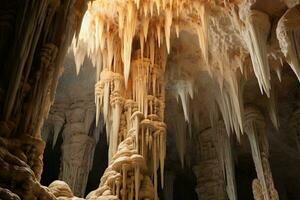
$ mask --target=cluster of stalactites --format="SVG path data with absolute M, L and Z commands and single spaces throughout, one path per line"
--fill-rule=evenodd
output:
M 170 51 L 170 32 L 174 11 L 179 8 L 178 1 L 161 1 L 137 1 L 95 1 L 90 4 L 82 24 L 82 29 L 73 47 L 76 57 L 77 73 L 86 55 L 91 58 L 93 65 L 97 67 L 95 92 L 96 96 L 96 119 L 98 123 L 101 112 L 105 121 L 109 146 L 109 165 L 101 181 L 99 194 L 91 194 L 91 199 L 94 195 L 109 198 L 115 197 L 125 199 L 157 199 L 157 170 L 160 165 L 161 173 L 161 181 L 163 186 L 164 161 L 166 150 L 166 129 L 164 121 L 165 95 L 164 73 L 166 62 L 166 51 Z M 166 39 L 164 44 L 162 35 L 164 30 Z M 149 185 L 149 178 L 148 173 L 153 178 Z M 133 48 L 139 50 L 132 53 Z M 122 181 L 117 181 L 121 177 Z
M 262 93 L 265 92 L 269 98 L 270 92 L 271 87 L 270 80 L 271 79 L 267 48 L 267 41 L 271 26 L 270 20 L 268 15 L 260 11 L 250 9 L 250 5 L 242 4 L 240 11 L 240 17 L 244 23 L 244 27 L 241 31 L 242 36 L 250 54 L 251 59 L 254 72 L 259 84 L 259 87 Z
M 91 58 L 93 64 L 99 68 L 103 67 L 114 68 L 120 60 L 124 65 L 123 72 L 126 85 L 130 76 L 131 56 L 134 38 L 139 38 L 142 52 L 148 37 L 155 37 L 155 41 L 159 48 L 165 38 L 166 47 L 168 52 L 170 52 L 170 43 L 171 27 L 174 23 L 177 35 L 179 35 L 179 20 L 181 11 L 187 0 L 153 0 L 149 1 L 141 0 L 128 0 L 130 1 L 116 0 L 110 1 L 96 0 L 89 4 L 88 9 L 83 20 L 80 33 L 73 46 L 74 51 L 76 55 L 76 68 L 78 73 L 86 55 Z M 116 58 L 116 53 L 119 54 Z
M 93 64 L 97 66 L 96 87 L 97 120 L 98 122 L 101 108 L 105 120 L 110 148 L 109 153 L 110 163 L 118 150 L 120 143 L 126 139 L 130 130 L 130 124 L 134 124 L 135 135 L 134 144 L 137 150 L 147 161 L 149 152 L 145 153 L 145 145 L 150 149 L 158 149 L 162 166 L 165 149 L 160 146 L 165 144 L 165 136 L 155 137 L 152 127 L 164 127 L 163 121 L 164 103 L 164 92 L 161 75 L 163 75 L 166 58 L 165 54 L 160 47 L 165 44 L 167 52 L 170 52 L 170 38 L 172 25 L 179 36 L 179 24 L 193 15 L 197 20 L 189 20 L 196 28 L 203 59 L 208 71 L 217 84 L 213 93 L 215 99 L 224 120 L 227 133 L 235 132 L 239 138 L 244 126 L 242 120 L 243 111 L 242 92 L 240 76 L 236 69 L 240 68 L 241 73 L 243 73 L 242 53 L 235 57 L 233 61 L 225 39 L 220 42 L 219 49 L 215 56 L 211 55 L 210 34 L 209 7 L 201 1 L 177 0 L 132 0 L 126 1 L 118 0 L 106 1 L 97 0 L 91 3 L 83 21 L 81 31 L 74 46 L 74 51 L 76 55 L 77 72 L 86 55 L 91 58 Z M 239 14 L 232 17 L 240 32 L 240 37 L 244 42 L 251 59 L 254 73 L 258 81 L 260 90 L 265 92 L 271 99 L 270 113 L 273 123 L 278 126 L 271 92 L 270 69 L 268 61 L 267 41 L 270 30 L 270 21 L 268 15 L 258 11 L 250 9 L 250 5 L 241 5 Z M 284 15 L 277 28 L 277 36 L 283 53 L 295 72 L 299 77 L 299 57 L 296 52 L 299 48 L 299 44 L 296 39 L 299 32 L 299 25 L 298 21 L 299 11 L 293 7 Z M 193 86 L 181 87 L 181 84 L 176 90 L 181 100 L 185 121 L 190 122 L 189 104 L 193 96 Z M 132 105 L 137 112 L 125 112 L 125 105 Z M 152 158 L 154 172 L 157 165 L 156 159 Z M 152 151 L 151 155 L 157 157 L 157 151 Z M 181 143 L 179 152 L 183 152 L 184 147 Z M 140 50 L 132 54 L 132 49 Z M 159 128 L 163 133 L 166 128 Z M 151 114 L 158 112 L 157 117 Z M 153 142 L 155 138 L 159 138 L 157 142 Z M 215 65 L 221 70 L 215 70 Z M 189 9 L 192 5 L 195 9 Z M 213 112 L 219 112 L 216 108 Z

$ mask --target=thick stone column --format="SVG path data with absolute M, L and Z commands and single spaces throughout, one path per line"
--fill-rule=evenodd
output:
M 117 69 L 122 66 L 117 66 L 115 70 L 106 68 L 101 72 L 100 79 L 95 88 L 96 92 L 96 103 L 102 111 L 106 125 L 109 141 L 109 165 L 101 179 L 100 187 L 88 195 L 87 199 L 91 200 L 98 199 L 120 199 L 125 200 L 130 199 L 143 200 L 158 199 L 157 190 L 158 184 L 157 171 L 160 166 L 161 180 L 161 185 L 163 185 L 164 160 L 166 151 L 166 126 L 164 122 L 165 94 L 164 72 L 165 70 L 165 50 L 162 46 L 160 49 L 152 38 L 149 42 L 146 42 L 144 52 L 140 50 L 135 51 L 132 55 L 130 70 L 130 76 L 126 88 L 123 76 Z
M 83 100 L 74 102 L 66 113 L 66 123 L 64 127 L 63 134 L 62 155 L 61 164 L 60 179 L 66 182 L 70 187 L 76 196 L 83 196 L 85 192 L 89 171 L 91 170 L 96 142 L 92 135 L 89 134 L 91 126 L 94 120 L 95 110 L 94 102 L 93 102 Z
M 227 199 L 225 188 L 225 184 L 222 170 L 221 165 L 218 159 L 218 155 L 216 146 L 215 135 L 215 129 L 209 128 L 200 133 L 197 140 L 196 144 L 197 158 L 197 164 L 192 168 L 197 178 L 197 183 L 196 190 L 199 199 L 208 200 L 223 200 Z
M 269 148 L 267 135 L 265 121 L 263 115 L 256 109 L 251 107 L 245 108 L 245 120 L 244 125 L 245 131 L 249 139 L 253 158 L 257 174 L 257 178 L 253 182 L 253 192 L 255 200 L 278 200 L 279 198 L 277 191 L 274 186 L 271 170 L 268 159 L 269 155 Z

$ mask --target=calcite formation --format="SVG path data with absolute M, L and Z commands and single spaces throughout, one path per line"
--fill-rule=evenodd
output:
M 155 200 L 159 198 L 158 187 L 165 185 L 164 179 L 167 133 L 167 123 L 174 136 L 181 165 L 185 166 L 189 139 L 200 137 L 196 145 L 198 156 L 194 170 L 198 180 L 197 192 L 202 199 L 237 199 L 233 143 L 239 143 L 246 134 L 248 139 L 257 177 L 251 182 L 254 199 L 274 200 L 279 198 L 270 167 L 267 127 L 269 120 L 277 130 L 280 124 L 277 112 L 276 90 L 288 65 L 300 81 L 300 0 L 140 0 L 68 0 L 22 1 L 12 0 L 0 3 L 0 58 L 1 62 L 0 101 L 0 199 L 78 199 L 72 194 L 83 196 L 92 162 L 97 136 L 91 137 L 89 130 L 94 122 L 98 127 L 104 119 L 109 147 L 109 164 L 101 179 L 99 187 L 88 195 L 85 199 L 136 199 Z M 61 177 L 65 182 L 56 181 L 47 188 L 39 183 L 42 171 L 42 158 L 45 144 L 41 137 L 41 128 L 53 102 L 58 80 L 63 71 L 63 61 L 71 42 L 76 64 L 76 72 L 80 73 L 83 62 L 87 56 L 96 68 L 95 103 L 75 103 L 66 111 L 50 115 L 49 120 L 54 124 L 43 137 L 53 138 L 52 145 L 56 144 L 59 133 L 63 133 L 63 151 Z M 253 91 L 258 88 L 262 96 L 254 100 L 247 90 L 250 84 Z M 291 121 L 293 129 L 298 128 L 296 111 Z M 166 106 L 176 107 L 173 113 L 165 113 Z M 300 142 L 295 138 L 298 148 Z M 194 42 L 194 35 L 198 41 Z
M 60 133 L 63 141 L 61 147 L 62 152 L 59 179 L 65 181 L 72 190 L 76 196 L 80 197 L 84 196 L 87 183 L 88 175 L 92 167 L 96 143 L 98 142 L 98 135 L 93 131 L 95 116 L 95 106 L 92 95 L 87 95 L 81 99 L 77 98 L 72 98 L 71 102 L 65 102 L 65 99 L 55 102 L 49 114 L 49 116 L 44 126 L 43 135 L 44 140 L 46 140 L 48 144 L 52 144 L 53 149 L 55 146 Z
M 220 162 L 218 158 L 218 152 L 215 138 L 214 134 L 217 134 L 213 128 L 202 131 L 199 135 L 197 141 L 197 154 L 198 152 L 196 164 L 193 168 L 195 174 L 197 179 L 197 183 L 196 190 L 199 199 L 201 198 L 209 200 L 217 199 L 222 200 L 228 199 L 227 198 L 225 187 L 225 182 L 223 174 L 222 167 L 223 163 Z
M 84 195 L 87 182 L 88 174 L 92 167 L 93 163 L 93 157 L 96 144 L 95 137 L 89 136 L 91 125 L 94 119 L 95 111 L 93 102 L 83 101 L 79 101 L 71 104 L 70 108 L 66 112 L 66 122 L 64 125 L 63 133 L 62 156 L 62 163 L 60 175 L 60 179 L 65 181 L 71 187 L 73 191 L 76 196 L 82 196 Z
M 62 71 L 62 62 L 75 31 L 79 27 L 85 8 L 84 1 L 54 1 L 50 0 L 42 1 L 13 1 L 2 2 L 0 12 L 0 28 L 1 80 L 0 92 L 1 106 L 1 120 L 0 124 L 1 154 L 0 164 L 1 172 L 1 199 L 6 199 L 10 198 L 17 199 L 56 199 L 47 189 L 39 183 L 40 176 L 42 172 L 42 158 L 45 144 L 41 139 L 40 129 L 54 99 L 55 91 L 58 79 Z
M 214 88 L 211 92 L 211 97 L 215 101 L 211 105 L 211 116 L 218 118 L 218 109 L 212 108 L 217 104 L 223 118 L 228 135 L 235 133 L 238 140 L 244 132 L 248 133 L 260 185 L 265 199 L 274 199 L 279 198 L 274 188 L 266 156 L 261 156 L 261 151 L 267 154 L 265 150 L 256 150 L 265 146 L 259 147 L 259 143 L 264 143 L 263 135 L 257 138 L 256 133 L 248 122 L 244 122 L 243 93 L 243 83 L 252 74 L 256 76 L 261 93 L 265 93 L 270 99 L 270 115 L 273 123 L 277 127 L 276 109 L 272 99 L 271 69 L 268 58 L 274 54 L 276 62 L 281 62 L 286 59 L 296 74 L 298 65 L 297 52 L 297 42 L 293 33 L 297 31 L 297 6 L 289 9 L 278 23 L 277 32 L 280 48 L 274 49 L 274 44 L 269 44 L 269 35 L 274 33 L 269 15 L 256 8 L 255 1 L 230 2 L 216 1 L 191 1 L 185 0 L 171 1 L 139 1 L 97 1 L 90 3 L 82 25 L 82 29 L 79 35 L 75 39 L 73 46 L 78 72 L 86 54 L 97 68 L 97 81 L 95 89 L 97 110 L 96 117 L 98 122 L 101 110 L 106 124 L 109 147 L 109 165 L 102 179 L 98 193 L 94 192 L 92 196 L 116 196 L 116 198 L 139 198 L 140 172 L 144 177 L 150 169 L 153 178 L 154 190 L 154 196 L 148 198 L 157 199 L 157 178 L 156 173 L 159 161 L 162 179 L 165 153 L 165 127 L 164 123 L 165 83 L 163 78 L 165 69 L 166 52 L 170 54 L 172 29 L 179 38 L 180 31 L 188 29 L 197 33 L 200 46 L 203 67 L 211 76 Z M 188 80 L 177 82 L 173 87 L 182 104 L 184 119 L 177 118 L 176 125 L 178 132 L 176 136 L 178 150 L 182 164 L 184 163 L 185 139 L 185 124 L 179 123 L 184 120 L 188 123 L 198 119 L 196 115 L 191 116 L 190 112 L 197 80 L 195 76 L 189 75 Z M 227 193 L 230 199 L 237 199 L 234 175 L 234 171 L 230 140 L 222 135 L 227 134 L 223 131 L 217 137 L 219 146 L 218 154 L 226 181 Z M 149 169 L 142 169 L 141 165 L 150 162 L 154 165 Z M 126 180 L 133 176 L 136 183 L 126 184 Z M 135 161 L 131 156 L 141 156 L 139 162 Z M 280 68 L 275 69 L 280 79 Z M 122 178 L 122 183 L 112 181 Z M 280 54 L 280 49 L 285 57 Z
M 253 190 L 255 198 L 260 199 L 262 198 L 258 196 L 263 196 L 263 199 L 275 199 L 273 200 L 279 199 L 279 197 L 276 189 L 275 189 L 271 171 L 270 168 L 268 158 L 269 154 L 269 150 L 268 141 L 265 131 L 265 124 L 263 116 L 255 108 L 249 107 L 245 111 L 245 131 L 248 136 L 250 142 L 253 159 L 255 166 L 257 174 L 258 182 L 253 184 Z

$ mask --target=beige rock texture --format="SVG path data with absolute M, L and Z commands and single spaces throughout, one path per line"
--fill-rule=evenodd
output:
M 130 199 L 157 200 L 161 196 L 159 186 L 169 185 L 172 192 L 174 185 L 171 178 L 165 183 L 165 171 L 176 172 L 177 168 L 167 158 L 168 147 L 176 149 L 178 162 L 183 169 L 192 168 L 197 181 L 196 191 L 200 199 L 238 199 L 241 194 L 236 185 L 240 181 L 235 174 L 240 164 L 235 161 L 249 154 L 254 165 L 255 177 L 251 177 L 253 199 L 273 200 L 282 199 L 298 199 L 300 195 L 300 168 L 298 112 L 300 69 L 300 0 L 80 0 L 12 0 L 0 2 L 0 199 L 52 199 L 81 199 L 97 200 Z M 101 131 L 106 133 L 108 147 L 108 166 L 100 180 L 99 187 L 84 197 L 89 173 L 92 168 L 95 149 Z M 48 186 L 42 186 L 40 182 L 43 166 L 43 153 L 46 145 L 56 145 L 60 133 L 63 137 L 61 164 L 59 179 Z M 80 77 L 86 59 L 95 67 L 93 72 L 79 80 L 80 84 L 75 84 L 75 77 L 69 73 L 71 69 Z M 65 77 L 58 86 L 58 79 L 63 73 Z M 95 86 L 87 91 L 85 86 L 91 83 Z M 68 50 L 73 64 L 68 63 Z

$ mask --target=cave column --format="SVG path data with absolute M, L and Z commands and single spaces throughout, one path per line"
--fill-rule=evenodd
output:
M 229 199 L 232 200 L 237 200 L 237 192 L 235 176 L 235 168 L 233 155 L 232 148 L 232 134 L 228 134 L 225 127 L 223 120 L 220 120 L 219 122 L 214 125 L 215 134 L 215 144 L 219 160 L 220 166 L 222 169 L 224 177 L 225 184 L 225 188 Z
M 101 73 L 100 78 L 95 87 L 97 110 L 97 116 L 99 112 L 97 108 L 101 108 L 106 125 L 109 143 L 109 165 L 101 179 L 101 183 L 97 191 L 93 192 L 88 195 L 87 199 L 92 199 L 100 197 L 110 199 L 133 199 L 137 200 L 142 199 L 148 200 L 153 199 L 158 199 L 157 191 L 158 185 L 158 179 L 157 172 L 160 167 L 161 179 L 161 185 L 164 185 L 164 162 L 166 150 L 165 144 L 166 136 L 166 126 L 164 122 L 165 96 L 165 86 L 164 77 L 166 50 L 163 45 L 160 49 L 152 36 L 145 44 L 143 50 L 134 50 L 131 57 L 130 75 L 126 86 L 125 78 L 122 73 L 123 65 L 118 61 L 118 57 L 115 58 L 117 65 L 113 68 L 105 67 Z
M 255 167 L 257 174 L 257 179 L 254 179 L 252 185 L 253 193 L 255 200 L 278 200 L 279 198 L 277 191 L 275 188 L 273 180 L 270 166 L 268 158 L 269 158 L 269 147 L 267 135 L 266 128 L 265 120 L 263 116 L 257 109 L 251 107 L 245 108 L 245 116 L 244 129 L 249 139 L 251 148 L 252 156 L 254 161 Z
M 197 160 L 197 164 L 192 168 L 195 174 L 197 179 L 197 183 L 196 190 L 199 199 L 208 200 L 223 200 L 227 199 L 227 195 L 226 195 L 224 178 L 220 162 L 219 161 L 216 145 L 215 136 L 215 128 L 210 128 L 201 132 L 198 137 L 196 142 Z
M 94 102 L 86 102 L 86 100 L 80 100 L 72 103 L 69 109 L 66 113 L 66 123 L 64 127 L 63 134 L 62 155 L 62 159 L 60 174 L 60 179 L 68 183 L 68 184 L 76 196 L 83 196 L 85 191 L 89 173 L 92 167 L 93 158 L 96 142 L 94 138 L 90 134 L 91 127 L 94 120 L 94 114 L 95 116 L 94 107 Z

